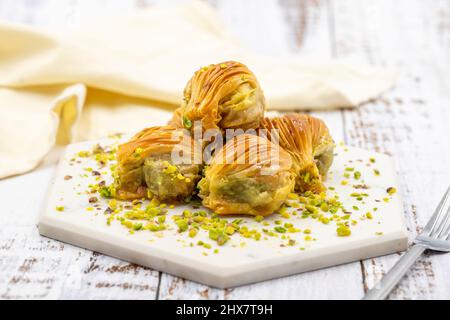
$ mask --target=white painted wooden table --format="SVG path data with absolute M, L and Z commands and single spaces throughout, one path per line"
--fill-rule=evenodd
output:
M 359 109 L 314 113 L 328 122 L 337 141 L 343 140 L 348 144 L 391 154 L 395 159 L 410 237 L 415 236 L 428 219 L 450 180 L 450 0 L 404 0 L 398 1 L 384 0 L 372 1 L 350 0 L 302 0 L 256 1 L 211 0 L 232 32 L 253 50 L 272 55 L 300 54 L 342 58 L 351 57 L 367 63 L 398 67 L 402 75 L 395 89 L 378 99 L 367 103 Z M 38 236 L 36 224 L 38 215 L 49 182 L 54 172 L 54 162 L 48 161 L 31 174 L 0 180 L 0 201 L 3 205 L 0 211 L 0 299 L 28 298 L 63 299 L 89 298 L 148 299 L 359 299 L 400 257 L 396 254 L 228 290 L 215 289 Z M 92 17 L 149 6 L 159 1 L 130 0 L 0 0 L 0 19 L 39 25 L 79 24 Z M 450 299 L 450 254 L 423 256 L 391 295 L 390 299 Z

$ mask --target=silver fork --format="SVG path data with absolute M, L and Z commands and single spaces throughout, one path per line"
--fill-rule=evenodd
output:
M 378 300 L 386 298 L 387 296 L 409 269 L 422 254 L 426 250 L 430 250 L 444 252 L 450 252 L 450 187 L 449 187 L 440 202 L 433 215 L 420 235 L 415 238 L 413 246 L 401 258 L 387 274 L 382 279 L 377 285 L 366 293 L 363 300 Z

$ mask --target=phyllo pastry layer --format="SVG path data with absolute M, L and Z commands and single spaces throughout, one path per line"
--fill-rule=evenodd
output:
M 233 61 L 229 61 L 204 67 L 197 71 L 187 84 L 184 90 L 184 98 L 182 104 L 175 112 L 170 124 L 188 129 L 191 129 L 196 121 L 201 121 L 201 126 L 204 131 L 210 129 L 217 129 L 222 131 L 229 128 L 236 129 L 254 129 L 258 127 L 260 120 L 264 117 L 265 105 L 265 99 L 260 86 L 254 74 L 244 65 L 238 62 Z
M 219 214 L 231 214 L 268 215 L 279 209 L 289 194 L 293 190 L 294 182 L 293 163 L 289 154 L 281 148 L 273 144 L 269 140 L 254 135 L 245 134 L 235 137 L 229 141 L 215 154 L 205 172 L 205 176 L 199 183 L 199 195 L 203 200 L 202 204 Z
M 288 114 L 281 117 L 271 118 L 265 118 L 261 123 L 261 128 L 266 130 L 268 139 L 274 139 L 273 136 L 278 137 L 279 144 L 283 148 L 291 155 L 294 163 L 295 171 L 297 175 L 296 182 L 296 191 L 300 192 L 311 191 L 318 193 L 325 190 L 323 182 L 330 167 L 333 161 L 334 143 L 327 127 L 323 121 L 317 118 L 304 114 Z M 274 136 L 270 134 L 273 130 L 277 130 Z
M 137 134 L 129 141 L 119 146 L 117 153 L 118 159 L 118 164 L 115 176 L 116 193 L 118 198 L 126 200 L 155 196 L 161 200 L 180 200 L 191 195 L 194 191 L 197 183 L 200 178 L 201 168 L 201 150 L 193 140 L 187 131 L 170 126 L 146 128 Z

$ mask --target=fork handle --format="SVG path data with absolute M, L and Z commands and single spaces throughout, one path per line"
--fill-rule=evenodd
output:
M 370 290 L 366 294 L 363 298 L 363 300 L 380 300 L 385 299 L 392 290 L 415 262 L 422 254 L 426 250 L 425 246 L 419 244 L 415 244 L 412 248 L 403 255 L 400 259 L 379 282 Z

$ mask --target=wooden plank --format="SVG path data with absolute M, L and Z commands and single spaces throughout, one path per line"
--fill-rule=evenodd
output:
M 255 0 L 244 1 L 238 0 L 229 0 L 225 1 L 209 1 L 217 10 L 225 26 L 240 42 L 243 46 L 260 53 L 267 55 L 281 55 L 287 53 L 288 47 L 285 36 L 285 32 L 286 28 L 283 20 L 283 16 L 276 0 L 263 0 L 265 1 Z
M 332 46 L 330 31 L 330 25 L 328 19 L 328 2 L 315 0 L 279 0 L 278 2 L 283 13 L 286 29 L 287 42 L 291 53 L 298 53 L 304 56 L 309 56 L 330 58 Z
M 10 21 L 47 27 L 57 27 L 62 25 L 73 26 L 111 14 L 117 14 L 129 12 L 137 8 L 143 8 L 152 5 L 146 0 L 135 0 L 131 1 L 113 0 L 37 0 L 33 1 L 21 0 L 6 0 L 0 2 L 0 19 L 4 19 Z
M 328 16 L 326 1 L 303 1 L 295 2 L 291 1 L 267 2 L 265 6 L 257 6 L 251 2 L 224 2 L 216 3 L 221 16 L 228 20 L 228 26 L 236 36 L 251 44 L 254 50 L 268 54 L 283 50 L 280 54 L 285 55 L 294 53 L 309 54 L 316 52 L 325 57 L 331 56 Z M 346 265 L 320 270 L 227 290 L 221 290 L 198 284 L 165 274 L 162 274 L 159 298 L 164 299 L 347 299 L 359 298 L 363 293 L 361 269 L 359 263 L 351 263 Z M 338 141 L 343 140 L 343 128 L 342 115 L 340 111 L 335 112 L 314 112 L 314 115 L 319 116 L 329 123 L 334 137 Z M 294 38 L 299 37 L 301 32 L 305 33 L 301 36 L 302 40 L 296 44 Z M 266 17 L 270 17 L 270 29 L 262 26 L 268 22 Z M 268 50 L 267 44 L 279 46 L 275 49 Z M 241 15 L 233 15 L 236 11 L 246 13 Z M 263 28 L 264 32 L 255 32 L 259 27 Z M 284 41 L 284 45 L 279 45 L 280 38 Z M 249 24 L 251 32 L 246 30 Z
M 53 173 L 53 162 L 29 174 L 2 180 L 0 184 L 0 200 L 3 205 L 0 221 L 2 225 L 0 232 L 0 299 L 61 299 L 155 299 L 159 282 L 159 272 L 144 268 L 73 246 L 39 236 L 36 225 L 39 212 L 45 197 L 45 193 Z M 133 8 L 135 2 L 113 1 L 47 1 L 8 1 L 0 3 L 0 18 L 16 22 L 48 26 L 66 24 L 77 24 L 95 14 L 118 13 L 127 8 Z
M 37 228 L 37 220 L 39 212 L 45 198 L 45 194 L 54 170 L 52 165 L 25 175 L 4 180 L 0 183 L 0 200 L 3 205 L 2 209 L 0 235 L 0 299 L 54 299 L 58 298 L 81 299 L 111 298 L 118 299 L 155 299 L 159 276 L 157 272 L 69 245 L 39 236 Z
M 279 6 L 276 1 L 269 1 L 266 6 L 261 7 L 259 2 L 248 2 L 244 5 L 239 2 L 219 2 L 213 1 L 228 27 L 251 48 L 267 54 L 285 54 L 291 52 L 314 53 L 318 51 L 328 57 L 330 48 L 329 41 L 326 7 L 323 2 L 317 3 L 308 1 L 296 8 L 297 12 L 290 20 L 290 24 L 285 24 L 284 20 L 292 8 L 286 5 Z M 341 280 L 346 278 L 339 275 L 344 274 L 356 274 L 356 281 L 351 282 L 356 286 L 356 293 L 361 291 L 358 267 L 353 266 L 350 273 L 346 265 L 338 268 L 323 270 L 312 273 L 240 288 L 230 291 L 217 290 L 191 283 L 165 274 L 161 280 L 161 290 L 158 294 L 162 298 L 228 298 L 253 297 L 269 298 L 274 296 L 278 298 L 343 297 L 355 297 L 353 288 L 346 287 Z M 61 274 L 69 274 L 69 285 L 60 288 L 59 297 L 74 298 L 85 295 L 93 298 L 100 297 L 152 297 L 155 273 L 145 270 L 133 271 L 134 277 L 119 271 L 117 278 L 112 280 L 108 270 L 133 270 L 133 267 L 124 267 L 122 262 L 68 246 L 61 249 L 68 262 L 57 264 L 54 270 Z M 17 21 L 42 25 L 57 25 L 61 23 L 77 24 L 93 15 L 117 12 L 114 6 L 90 1 L 88 5 L 85 1 L 64 2 L 41 1 L 34 7 L 32 15 L 24 3 L 9 6 L 14 13 L 13 18 Z M 290 32 L 296 28 L 295 22 L 301 17 L 306 17 L 308 31 L 305 31 L 305 40 L 296 47 L 291 46 Z M 334 134 L 341 141 L 342 131 L 342 122 L 339 113 L 320 113 L 321 118 L 327 118 L 327 122 L 332 123 Z M 133 286 L 117 280 L 128 277 L 133 278 L 134 288 L 142 288 L 147 273 L 151 274 L 150 285 L 145 288 L 143 296 L 128 288 Z M 323 293 L 323 278 L 329 279 L 329 292 L 335 292 L 331 296 Z M 134 3 L 141 8 L 150 5 L 147 1 L 138 1 Z M 301 8 L 309 8 L 310 4 L 315 6 L 304 15 Z M 60 12 L 49 19 L 45 19 L 49 12 Z M 117 288 L 128 289 L 128 293 L 124 293 Z M 80 280 L 78 270 L 84 270 Z M 335 278 L 339 279 L 338 284 L 330 280 Z M 109 278 L 110 282 L 105 282 L 102 278 Z M 74 250 L 73 255 L 69 254 L 70 250 Z M 67 270 L 64 266 L 72 266 Z M 341 290 L 331 290 L 335 288 L 341 288 Z M 319 49 L 318 45 L 325 45 Z M 51 297 L 58 297 L 57 293 Z M 72 267 L 79 264 L 81 267 Z M 249 21 L 249 16 L 254 18 Z
M 417 1 L 378 2 L 342 1 L 330 1 L 333 10 L 328 11 L 322 1 L 290 2 L 286 0 L 278 3 L 269 0 L 267 7 L 271 10 L 259 9 L 254 3 L 242 5 L 249 11 L 239 11 L 239 3 L 229 4 L 213 0 L 221 15 L 250 48 L 268 54 L 325 54 L 335 51 L 339 57 L 347 56 L 382 65 L 400 65 L 404 71 L 397 88 L 383 98 L 371 103 L 356 111 L 345 111 L 347 141 L 351 144 L 391 153 L 397 160 L 397 167 L 402 187 L 400 191 L 405 200 L 405 214 L 413 235 L 424 224 L 445 187 L 448 176 L 446 165 L 450 159 L 445 138 L 449 137 L 449 129 L 446 123 L 450 112 L 446 106 L 449 102 L 448 57 L 450 53 L 449 1 L 434 1 L 432 5 Z M 32 203 L 11 206 L 5 212 L 12 213 L 0 219 L 9 227 L 0 229 L 0 268 L 5 271 L 0 274 L 0 298 L 24 297 L 50 298 L 67 297 L 155 298 L 158 281 L 158 272 L 131 266 L 123 262 L 52 241 L 41 242 L 34 226 L 36 216 L 35 205 L 41 198 L 28 197 Z M 355 278 L 362 283 L 361 274 L 355 276 L 355 267 L 342 266 L 337 268 L 320 271 L 226 291 L 212 289 L 165 275 L 161 280 L 160 298 L 290 298 L 358 298 L 362 293 L 362 286 L 354 286 Z M 120 12 L 133 6 L 144 7 L 152 4 L 156 1 L 139 0 L 114 4 L 90 1 L 19 1 L 5 0 L 0 3 L 0 18 L 43 25 L 56 25 L 67 22 L 75 24 L 93 15 Z M 390 298 L 449 298 L 448 258 L 444 255 L 424 258 Z M 362 263 L 365 287 L 371 287 L 396 260 L 396 256 L 368 260 Z M 18 181 L 14 191 L 21 195 L 19 185 L 44 185 L 51 173 L 40 172 L 34 179 L 34 174 L 16 178 L 0 185 L 6 187 L 0 195 L 11 194 L 10 187 Z M 317 114 L 331 124 L 333 135 L 344 137 L 338 112 Z M 335 37 L 334 45 L 330 49 L 324 35 Z M 252 13 L 254 20 L 249 22 L 240 12 Z M 332 25 L 323 22 L 324 12 L 331 17 Z M 303 7 L 314 6 L 305 17 Z M 22 225 L 17 223 L 17 216 L 24 220 Z M 18 196 L 13 202 L 24 202 Z M 324 288 L 324 282 L 330 282 L 330 287 Z M 253 38 L 255 30 L 260 37 Z M 252 31 L 246 28 L 250 22 Z
M 448 106 L 450 102 L 449 89 L 450 54 L 449 27 L 450 1 L 436 1 L 432 3 L 421 1 L 386 1 L 366 2 L 347 0 L 332 2 L 335 40 L 335 50 L 338 57 L 345 56 L 364 60 L 377 65 L 398 66 L 401 71 L 401 76 L 395 89 L 382 97 L 373 101 L 354 111 L 344 111 L 347 142 L 351 145 L 372 149 L 393 155 L 401 187 L 400 191 L 404 200 L 405 214 L 411 236 L 415 236 L 428 219 L 449 181 L 448 165 L 450 158 L 449 142 L 450 134 Z M 394 299 L 424 299 L 437 298 L 444 299 L 450 297 L 450 273 L 447 266 L 450 262 L 450 255 L 423 256 L 389 298 Z M 398 259 L 398 254 L 364 261 L 362 265 L 365 289 L 373 286 Z

